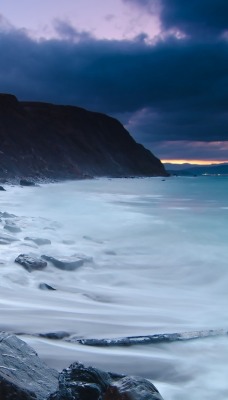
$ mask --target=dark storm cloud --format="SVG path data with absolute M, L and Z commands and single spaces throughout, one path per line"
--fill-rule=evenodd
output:
M 224 39 L 218 38 L 210 42 L 195 38 L 178 40 L 174 38 L 168 38 L 153 45 L 146 44 L 147 37 L 143 34 L 131 41 L 118 41 L 96 40 L 86 32 L 79 32 L 66 22 L 57 21 L 55 26 L 61 39 L 36 41 L 28 37 L 24 32 L 13 29 L 3 30 L 0 34 L 0 91 L 15 93 L 20 99 L 46 101 L 63 104 L 73 104 L 119 116 L 139 141 L 146 144 L 152 141 L 165 140 L 224 140 L 228 138 L 227 126 L 228 118 L 227 112 L 228 96 L 227 88 L 228 82 L 228 60 L 227 43 Z
M 146 9 L 147 12 L 159 12 L 162 25 L 165 30 L 176 28 L 192 36 L 201 34 L 210 36 L 215 35 L 219 35 L 228 29 L 228 0 L 186 0 L 188 1 L 180 0 L 122 0 L 125 2 L 131 4 L 135 4 Z

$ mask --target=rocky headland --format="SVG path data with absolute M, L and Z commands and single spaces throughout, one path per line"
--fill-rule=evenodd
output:
M 7 94 L 0 94 L 0 178 L 9 180 L 27 178 L 36 181 L 48 179 L 76 179 L 97 176 L 125 177 L 134 176 L 166 176 L 167 174 L 161 162 L 148 150 L 134 140 L 119 121 L 104 114 L 88 111 L 79 107 L 56 105 L 46 103 L 30 102 L 19 102 L 15 96 Z M 25 184 L 30 180 L 24 180 Z

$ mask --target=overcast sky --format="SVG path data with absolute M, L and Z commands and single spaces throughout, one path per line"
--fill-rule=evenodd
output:
M 118 118 L 126 127 L 138 142 L 142 143 L 162 159 L 177 159 L 228 160 L 228 7 L 228 0 L 114 0 L 41 0 L 37 2 L 29 0 L 0 0 L 0 92 L 14 93 L 20 100 L 31 100 L 48 101 L 60 104 L 72 104 L 112 115 Z

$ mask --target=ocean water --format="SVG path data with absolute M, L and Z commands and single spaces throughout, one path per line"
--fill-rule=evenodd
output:
M 7 192 L 0 192 L 0 211 L 16 214 L 14 221 L 22 232 L 9 234 L 19 239 L 10 245 L 0 244 L 0 329 L 21 334 L 21 338 L 29 343 L 50 366 L 61 369 L 75 360 L 110 371 L 142 376 L 151 379 L 166 400 L 228 400 L 227 372 L 228 338 L 226 334 L 218 336 L 187 341 L 122 347 L 93 347 L 61 340 L 53 340 L 35 336 L 39 333 L 65 331 L 79 338 L 112 338 L 169 333 L 178 333 L 221 329 L 228 330 L 228 245 L 228 231 L 227 224 L 228 214 L 227 177 L 174 177 L 170 178 L 120 179 L 99 179 L 42 185 L 38 187 L 6 187 Z M 58 257 L 84 255 L 92 258 L 76 271 L 62 271 L 49 264 L 46 269 L 30 273 L 14 261 L 19 254 L 47 255 Z M 51 244 L 42 246 L 24 240 L 26 236 L 51 239 Z M 46 291 L 39 289 L 39 284 L 44 282 L 54 287 L 56 291 Z M 2 217 L 0 233 L 7 233 Z

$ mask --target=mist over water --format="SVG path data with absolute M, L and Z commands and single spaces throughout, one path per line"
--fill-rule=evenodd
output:
M 64 331 L 74 334 L 79 338 L 110 338 L 161 333 L 186 332 L 198 330 L 228 328 L 227 306 L 228 300 L 228 273 L 227 220 L 228 216 L 227 177 L 209 177 L 185 178 L 100 179 L 52 184 L 26 188 L 8 187 L 6 192 L 0 192 L 0 211 L 12 213 L 17 216 L 16 222 L 22 231 L 12 235 L 21 240 L 0 247 L 0 329 L 25 334 L 21 337 L 34 347 L 42 358 L 51 366 L 61 369 L 76 360 L 111 371 L 144 376 L 152 380 L 166 400 L 226 400 L 228 396 L 227 378 L 228 338 L 223 336 L 192 341 L 122 347 L 99 348 L 35 337 L 30 334 Z M 93 258 L 75 271 L 62 271 L 49 264 L 45 270 L 29 273 L 13 260 L 21 253 L 39 255 L 43 254 L 57 257 L 79 255 L 84 255 Z M 39 246 L 24 240 L 26 236 L 51 239 L 51 245 Z M 39 289 L 39 284 L 43 282 L 57 289 L 56 291 L 44 291 Z M 5 233 L 3 221 L 0 228 Z

